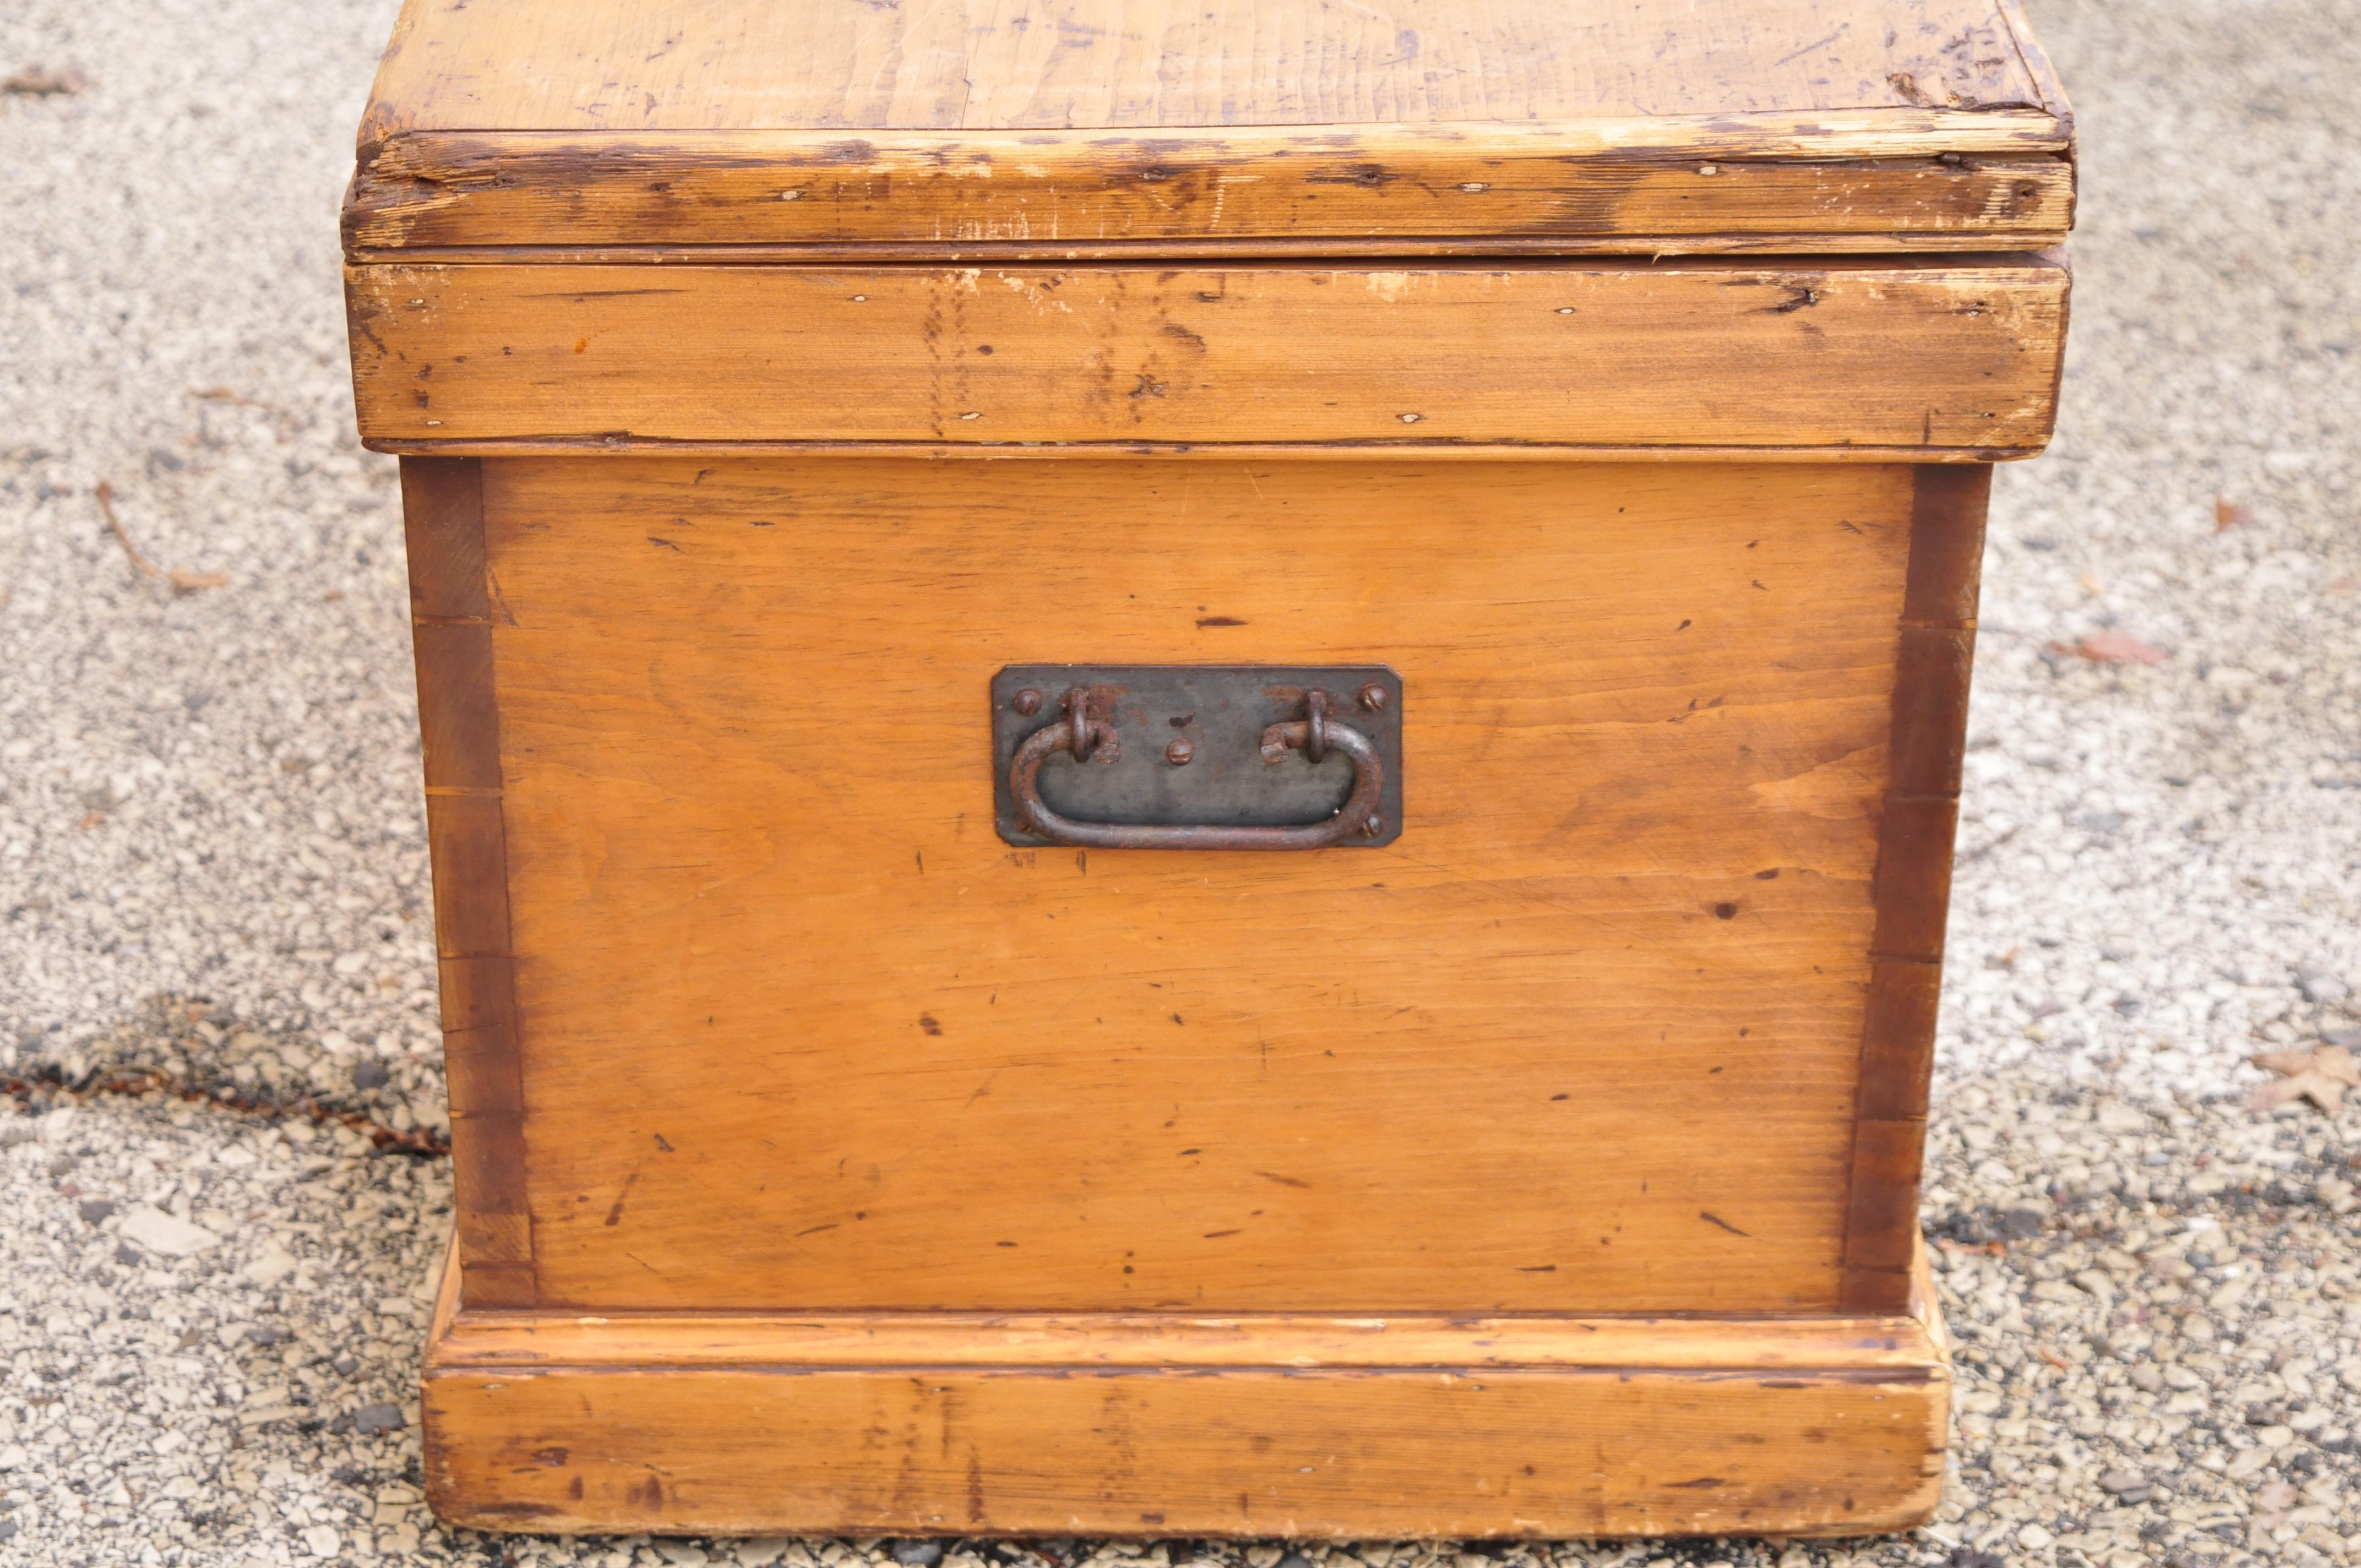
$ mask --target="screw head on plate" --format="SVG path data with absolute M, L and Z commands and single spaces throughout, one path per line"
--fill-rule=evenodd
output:
M 1194 751 L 1192 743 L 1185 738 L 1175 738 L 1166 746 L 1164 754 L 1169 763 L 1176 766 L 1187 764 L 1193 758 Z
M 1356 694 L 1359 705 L 1366 710 L 1372 713 L 1382 712 L 1389 700 L 1388 692 L 1382 685 L 1372 681 L 1361 686 Z
M 1020 716 L 1030 717 L 1039 711 L 1042 700 L 1040 692 L 1027 687 L 1016 693 L 1012 700 L 1012 707 Z

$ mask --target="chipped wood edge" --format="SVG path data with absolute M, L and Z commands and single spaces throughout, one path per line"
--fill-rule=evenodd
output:
M 1856 1311 L 1909 1311 L 1914 1271 L 1922 1260 L 1917 1209 L 1965 734 L 1990 468 L 1923 466 L 1916 470 L 1904 607 L 1899 623 L 1889 774 L 1873 885 L 1876 916 L 1858 1080 L 1841 1304 Z
M 2021 62 L 2066 141 L 2059 155 L 2071 167 L 2079 164 L 2079 139 L 2072 106 L 2052 62 L 2030 25 L 2020 0 L 1996 0 Z M 2070 182 L 2065 198 L 2065 224 L 2070 232 L 2075 222 L 2079 206 L 2079 182 Z
M 1821 118 L 1779 115 L 1598 121 L 1540 126 L 1268 127 L 1149 135 L 1086 131 L 931 133 L 411 131 L 363 145 L 342 214 L 347 253 L 522 243 L 595 247 L 640 243 L 908 246 L 934 255 L 980 243 L 1019 242 L 1052 254 L 1072 245 L 1196 243 L 1227 249 L 1278 238 L 1331 247 L 1484 236 L 1545 252 L 1561 247 L 1649 255 L 1653 236 L 1622 233 L 1628 212 L 1712 247 L 1784 232 L 1811 249 L 1875 248 L 1907 235 L 1927 248 L 1993 249 L 1997 236 L 2057 244 L 2070 225 L 2077 171 L 2047 113 L 1903 110 Z M 1828 181 L 1843 182 L 1850 198 L 1831 201 Z
M 1915 1233 L 1908 1312 L 1927 1336 L 1928 1344 L 1948 1363 L 1952 1355 L 1951 1338 L 1941 1309 L 1939 1293 L 1933 1277 L 1930 1255 L 1922 1233 Z
M 403 122 L 400 114 L 390 104 L 388 93 L 399 59 L 412 34 L 429 0 L 403 0 L 379 59 L 357 131 L 357 142 L 365 148 L 397 131 Z
M 456 1224 L 439 1252 L 432 1275 L 434 1287 L 433 1300 L 426 1334 L 427 1354 L 431 1357 L 434 1347 L 443 1343 L 452 1334 L 460 1309 L 460 1274 L 456 1250 L 457 1238 Z
M 483 534 L 481 463 L 470 457 L 404 457 L 401 479 L 445 1045 L 449 1084 L 455 1188 L 454 1243 L 461 1299 L 467 1306 L 528 1306 L 537 1298 L 524 1160 L 522 1080 L 513 981 L 489 590 Z
M 2061 149 L 2070 157 L 2076 149 L 2077 141 L 2073 109 L 2053 63 L 2038 38 L 2019 0 L 1995 0 L 2021 62 L 2041 100 L 2041 107 L 2051 116 L 2065 142 Z

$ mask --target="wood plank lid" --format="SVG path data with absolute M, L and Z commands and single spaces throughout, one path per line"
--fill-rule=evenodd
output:
M 354 258 L 557 247 L 597 252 L 1069 259 L 1147 255 L 1529 254 L 2039 249 L 2061 238 L 2072 218 L 2072 133 L 2068 106 L 2013 0 L 408 0 L 363 124 L 346 234 Z

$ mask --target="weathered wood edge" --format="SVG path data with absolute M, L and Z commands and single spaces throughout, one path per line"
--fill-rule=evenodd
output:
M 398 60 L 414 33 L 423 0 L 402 0 L 379 57 L 357 132 L 358 145 L 365 148 L 383 139 L 402 126 L 401 114 L 389 99 L 389 83 L 393 81 Z
M 1645 255 L 1659 234 L 1704 236 L 1708 245 L 1784 234 L 1804 248 L 1874 248 L 1901 235 L 1940 249 L 1993 248 L 1995 234 L 2061 241 L 2070 226 L 2076 171 L 2056 122 L 2045 113 L 1884 110 L 1847 116 L 1741 115 L 1527 126 L 1274 127 L 1132 135 L 1092 131 L 977 133 L 443 131 L 405 133 L 363 145 L 343 213 L 347 253 L 467 245 L 896 244 L 942 250 L 978 243 L 1025 242 L 1047 248 L 1113 242 L 1248 244 L 1276 238 L 1330 245 L 1492 236 L 1545 254 L 1563 244 Z
M 1431 1312 L 1359 1316 L 1301 1313 L 844 1311 L 813 1312 L 617 1312 L 586 1316 L 582 1309 L 546 1306 L 533 1311 L 466 1310 L 441 1326 L 429 1343 L 429 1369 L 778 1365 L 802 1368 L 973 1367 L 1027 1371 L 1077 1367 L 1157 1369 L 1526 1367 L 1888 1370 L 1916 1377 L 1929 1365 L 1930 1329 L 1916 1310 L 1898 1315 L 1661 1316 L 1528 1314 L 1469 1317 Z
M 1952 1339 L 1941 1309 L 1939 1293 L 1933 1277 L 1931 1260 L 1922 1232 L 1915 1235 L 1907 1307 L 1910 1317 L 1920 1325 L 1929 1343 L 1947 1365 L 1952 1356 Z
M 1473 157 L 1530 150 L 1560 159 L 1615 156 L 1679 159 L 1698 156 L 1844 159 L 2070 150 L 2072 129 L 2051 106 L 2061 100 L 2053 76 L 2035 78 L 2048 103 L 1979 108 L 1891 105 L 1828 110 L 1765 109 L 1679 115 L 1605 115 L 1532 121 L 1319 122 L 1237 126 L 984 128 L 848 126 L 644 130 L 569 126 L 537 128 L 407 125 L 373 100 L 356 134 L 356 160 L 365 166 L 394 143 L 413 137 L 529 138 L 590 156 L 638 144 L 675 143 L 857 166 L 868 157 L 955 158 L 969 151 L 1041 164 L 1085 154 L 1092 168 L 1129 156 L 1241 158 L 1274 151 L 1362 158 L 1446 152 Z M 2039 52 L 2012 0 L 2003 0 L 2028 69 Z M 404 47 L 411 19 L 406 9 L 382 58 L 390 61 Z
M 912 458 L 916 457 L 1005 461 L 1121 459 L 1136 457 L 1242 461 L 1361 461 L 1389 458 L 1419 461 L 1666 463 L 1705 462 L 1964 466 L 2018 461 L 2039 455 L 2035 449 L 1871 446 L 1632 446 L 1398 441 L 1322 443 L 1047 443 L 1022 444 L 891 442 L 694 441 L 632 436 L 606 438 L 458 438 L 447 442 L 372 438 L 361 442 L 368 451 L 398 455 L 497 457 L 615 455 Z
M 466 1306 L 525 1306 L 537 1299 L 524 1158 L 522 1080 L 513 981 L 490 606 L 483 531 L 481 463 L 473 457 L 412 456 L 401 466 L 445 1041 L 453 1131 L 456 1257 Z
M 1266 236 L 1071 242 L 994 241 L 607 244 L 500 243 L 347 247 L 346 258 L 350 265 L 615 265 L 772 266 L 803 264 L 884 265 L 900 262 L 983 265 L 1191 262 L 1310 259 L 1424 261 L 1458 258 L 1531 259 L 1638 257 L 1659 258 L 1734 257 L 1771 263 L 1786 257 L 1816 263 L 1839 255 L 1948 263 L 1969 252 L 2041 253 L 2056 251 L 2061 236 L 2052 229 L 1993 228 L 1965 233 L 1654 233 L 1607 236 L 1558 235 L 1543 243 L 1524 237 L 1476 235 L 1311 238 Z
M 2077 140 L 2073 108 L 2052 62 L 2026 14 L 2021 0 L 1995 0 L 2021 62 L 2040 98 L 2042 108 L 2052 117 L 2064 139 L 2063 151 L 2071 156 L 2077 148 Z
M 1921 1250 L 1917 1209 L 1976 622 L 1978 587 L 1991 468 L 1923 466 L 1916 472 L 1907 576 L 1898 633 L 1890 767 L 1873 884 L 1876 916 L 1857 1093 L 1841 1303 L 1848 1311 L 1908 1310 L 1913 1268 Z
M 2029 22 L 2020 0 L 1996 0 L 2019 58 L 2048 113 L 2066 139 L 2059 155 L 2070 167 L 2079 167 L 2079 139 L 2072 106 L 2055 67 Z M 2065 222 L 2070 231 L 2079 207 L 2079 184 L 2070 184 L 2066 194 Z

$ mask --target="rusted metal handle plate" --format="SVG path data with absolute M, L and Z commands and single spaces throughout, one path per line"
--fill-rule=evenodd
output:
M 990 686 L 996 828 L 1004 840 L 1016 845 L 1233 849 L 1383 846 L 1401 831 L 1401 678 L 1384 665 L 1118 665 L 1021 664 L 1003 668 Z M 1058 831 L 1042 832 L 1012 787 L 1012 766 L 1028 740 L 1035 741 L 1025 772 Z M 1071 743 L 1071 702 L 1082 693 L 1093 738 L 1086 761 L 1076 762 Z M 1356 806 L 1350 825 L 1334 820 L 1371 770 L 1378 775 L 1374 810 Z M 1306 745 L 1311 694 L 1317 692 L 1326 737 L 1353 732 L 1320 746 Z M 1309 832 L 1327 823 L 1335 832 Z

